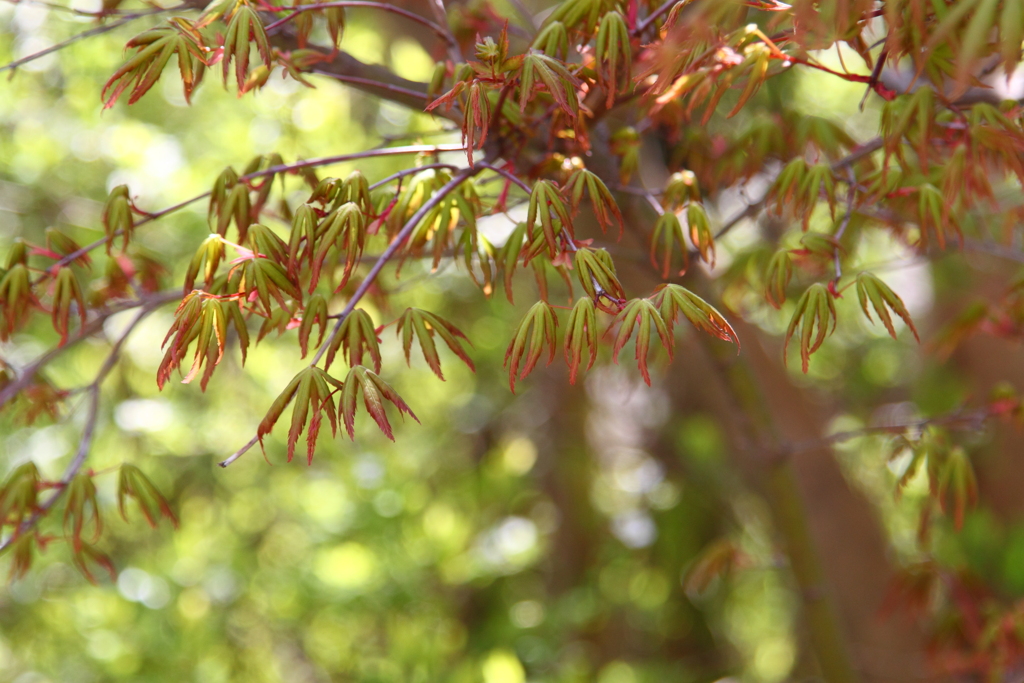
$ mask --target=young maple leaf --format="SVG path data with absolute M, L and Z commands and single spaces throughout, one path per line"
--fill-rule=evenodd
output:
M 691 201 L 688 206 L 686 214 L 688 230 L 691 242 L 700 255 L 702 260 L 709 266 L 713 268 L 716 260 L 715 242 L 708 217 L 703 205 L 699 202 Z
M 791 253 L 787 248 L 775 253 L 769 261 L 765 274 L 765 296 L 768 303 L 778 310 L 786 300 L 786 290 L 793 276 L 793 262 Z
M 5 341 L 25 323 L 32 308 L 42 308 L 32 289 L 31 276 L 26 263 L 16 263 L 8 266 L 8 270 L 0 278 L 0 341 Z
M 379 340 L 372 319 L 365 310 L 357 308 L 347 315 L 332 340 L 326 355 L 325 366 L 328 370 L 339 349 L 343 351 L 351 368 L 363 364 L 364 354 L 369 356 L 375 372 L 379 372 L 381 365 L 381 355 L 379 347 Z
M 363 252 L 367 237 L 367 222 L 365 214 L 358 204 L 350 201 L 343 204 L 327 215 L 316 229 L 315 238 L 308 243 L 316 247 L 308 246 L 314 253 L 312 260 L 312 275 L 308 291 L 312 293 L 318 284 L 325 259 L 330 251 L 334 249 L 344 256 L 345 265 L 338 287 L 339 289 L 345 286 Z
M 523 59 L 520 75 L 520 112 L 524 112 L 535 93 L 538 86 L 543 86 L 572 123 L 579 116 L 579 104 L 577 94 L 580 84 L 579 80 L 571 74 L 563 63 L 536 50 L 531 50 Z
M 227 83 L 231 61 L 235 61 L 235 74 L 240 96 L 244 93 L 249 69 L 250 40 L 254 41 L 264 65 L 268 70 L 272 68 L 272 52 L 266 32 L 258 13 L 243 0 L 230 16 L 226 33 L 224 37 L 222 62 L 224 83 Z
M 222 236 L 226 236 L 230 223 L 234 220 L 239 234 L 238 241 L 244 243 L 246 239 L 248 229 L 252 222 L 252 208 L 248 186 L 240 180 L 233 168 L 227 167 L 218 177 L 211 192 L 208 213 L 208 220 L 216 214 L 217 218 L 215 231 Z
M 808 288 L 797 302 L 795 311 L 785 334 L 783 360 L 787 363 L 786 352 L 790 340 L 799 326 L 800 330 L 800 350 L 803 372 L 807 374 L 810 355 L 818 349 L 827 337 L 834 332 L 836 325 L 836 310 L 832 295 L 823 283 L 815 283 Z
M 125 48 L 134 48 L 138 51 L 122 65 L 105 84 L 101 92 L 101 97 L 104 101 L 104 109 L 110 108 L 128 88 L 132 89 L 128 103 L 133 104 L 149 91 L 160 77 L 171 56 L 177 55 L 179 70 L 183 84 L 186 102 L 190 100 L 192 92 L 201 81 L 205 71 L 205 51 L 201 35 L 190 22 L 180 16 L 169 20 L 170 26 L 151 29 L 140 34 L 128 41 Z
M 299 328 L 299 341 L 303 359 L 308 354 L 310 337 L 314 324 L 319 324 L 319 335 L 315 345 L 319 346 L 323 341 L 329 319 L 327 302 L 321 294 L 314 294 L 309 298 L 303 311 Z
M 618 363 L 618 354 L 632 335 L 634 329 L 636 329 L 635 357 L 639 368 L 646 384 L 651 384 L 647 361 L 650 346 L 652 326 L 656 329 L 662 344 L 671 358 L 674 352 L 671 334 L 657 307 L 647 299 L 633 299 L 626 304 L 617 318 L 621 324 L 613 346 L 613 362 Z
M 116 580 L 118 574 L 111 558 L 91 545 L 82 543 L 73 549 L 72 560 L 74 565 L 91 584 L 98 584 L 97 580 L 90 565 L 94 565 L 106 571 L 112 582 Z
M 625 293 L 617 278 L 613 260 L 607 250 L 582 247 L 575 252 L 574 261 L 574 269 L 583 289 L 591 298 L 597 301 L 602 297 L 608 297 L 618 301 L 625 299 Z
M 540 222 L 548 252 L 553 258 L 558 252 L 558 236 L 564 228 L 572 238 L 573 228 L 571 218 L 560 189 L 550 180 L 540 180 L 535 183 L 530 196 L 526 225 L 528 237 L 533 240 L 536 226 Z
M 61 267 L 57 273 L 55 280 L 52 299 L 52 321 L 54 328 L 61 336 L 59 345 L 63 346 L 67 341 L 69 333 L 69 319 L 73 302 L 77 310 L 83 328 L 87 320 L 84 297 L 79 283 L 70 267 Z
M 97 491 L 92 477 L 87 474 L 79 473 L 71 481 L 68 485 L 65 497 L 65 510 L 63 520 L 65 536 L 69 538 L 76 553 L 80 551 L 83 545 L 82 536 L 86 524 L 91 520 L 93 527 L 93 543 L 99 538 L 102 530 L 102 519 L 97 499 Z
M 407 414 L 419 423 L 419 420 L 404 401 L 390 385 L 373 372 L 364 367 L 358 365 L 351 368 L 344 382 L 339 410 L 350 438 L 354 440 L 354 424 L 360 390 L 362 394 L 364 407 L 385 435 L 394 442 L 393 432 L 385 411 L 384 400 L 389 401 L 398 409 L 400 414 Z
M 684 274 L 688 268 L 689 262 L 689 250 L 685 242 L 681 224 L 676 214 L 672 211 L 666 211 L 657 220 L 651 235 L 650 259 L 653 266 L 658 269 L 662 278 L 667 278 L 674 273 L 680 275 Z
M 238 334 L 244 364 L 249 339 L 248 332 L 237 302 L 233 301 L 223 301 L 198 290 L 194 290 L 185 296 L 175 313 L 175 319 L 162 344 L 168 348 L 157 372 L 157 384 L 161 390 L 174 369 L 179 369 L 188 349 L 194 341 L 196 345 L 192 367 L 181 383 L 190 383 L 205 363 L 206 368 L 201 381 L 201 388 L 204 392 L 216 366 L 222 360 L 227 338 L 227 331 L 229 322 L 235 327 Z
M 128 464 L 123 464 L 120 468 L 119 472 L 117 498 L 119 511 L 125 521 L 128 521 L 126 505 L 128 497 L 136 500 L 143 515 L 151 527 L 156 527 L 159 516 L 167 518 L 176 529 L 178 525 L 178 521 L 166 499 L 155 486 L 138 467 Z
M 410 357 L 414 334 L 419 343 L 423 356 L 434 373 L 442 380 L 445 380 L 441 370 L 439 357 L 434 339 L 436 333 L 447 345 L 471 370 L 475 371 L 474 364 L 465 352 L 459 339 L 468 340 L 466 336 L 455 326 L 430 312 L 409 307 L 397 321 L 396 334 L 401 337 L 407 363 L 411 364 Z
M 548 365 L 554 358 L 557 341 L 557 319 L 553 308 L 544 301 L 538 301 L 530 309 L 521 322 L 505 354 L 505 364 L 509 369 L 509 379 L 511 391 L 515 393 L 515 379 L 523 379 L 533 370 L 541 356 L 545 342 L 550 346 Z M 521 374 L 519 369 L 522 362 L 523 364 Z
M 287 406 L 294 402 L 290 427 L 287 439 L 287 459 L 289 463 L 293 459 L 297 442 L 303 431 L 308 427 L 306 439 L 307 443 L 307 460 L 311 464 L 322 421 L 323 414 L 327 415 L 333 434 L 337 433 L 337 413 L 333 397 L 334 392 L 343 390 L 343 384 L 316 366 L 309 366 L 294 377 L 284 390 L 273 402 L 257 429 L 257 436 L 262 448 L 264 435 L 269 434 Z
M 669 338 L 674 341 L 673 325 L 681 313 L 696 329 L 722 340 L 735 343 L 739 352 L 740 342 L 736 332 L 722 314 L 709 303 L 684 287 L 674 284 L 660 285 L 653 298 L 661 314 L 662 319 L 668 324 Z
M 629 31 L 624 18 L 618 11 L 609 11 L 602 17 L 595 42 L 594 53 L 597 65 L 598 83 L 607 91 L 606 106 L 610 109 L 614 104 L 615 98 L 623 84 L 628 84 L 631 80 L 632 56 Z
M 611 225 L 613 220 L 618 223 L 621 237 L 624 229 L 623 219 L 620 210 L 611 193 L 600 177 L 584 168 L 577 168 L 570 176 L 562 190 L 570 196 L 570 205 L 574 215 L 578 212 L 585 191 L 589 196 L 594 213 L 603 232 Z
M 866 317 L 871 322 L 872 318 L 868 306 L 869 302 L 892 338 L 897 336 L 888 309 L 892 309 L 908 326 L 919 343 L 920 338 L 909 313 L 901 298 L 876 276 L 869 272 L 862 272 L 857 277 L 856 284 L 859 302 Z
M 39 471 L 35 463 L 30 461 L 15 468 L 8 476 L 0 490 L 0 526 L 7 525 L 12 526 L 15 537 L 19 534 L 22 524 L 34 514 L 37 509 L 38 492 L 42 481 Z
M 582 297 L 574 305 L 568 319 L 564 341 L 564 355 L 570 371 L 570 384 L 575 384 L 578 371 L 582 361 L 584 346 L 588 349 L 589 357 L 586 371 L 592 367 L 597 357 L 598 333 L 596 318 L 596 307 L 593 299 L 588 297 Z

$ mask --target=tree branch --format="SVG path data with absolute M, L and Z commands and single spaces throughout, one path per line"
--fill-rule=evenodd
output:
M 318 158 L 287 164 L 277 165 L 242 176 L 239 180 L 243 182 L 279 173 L 286 173 L 304 168 L 324 166 L 361 159 L 410 154 L 451 152 L 464 151 L 464 144 L 414 145 L 372 149 L 366 151 Z M 122 231 L 117 231 L 64 256 L 46 270 L 54 270 L 67 265 L 83 255 L 104 245 L 111 240 L 122 235 Z M 141 226 L 210 196 L 211 192 L 205 192 L 154 213 L 147 213 L 134 227 Z M 42 275 L 33 284 L 37 284 L 46 277 Z
M 90 451 L 98 419 L 99 400 L 102 383 L 116 364 L 124 343 L 141 321 L 165 301 L 148 305 L 140 311 L 117 340 L 95 378 L 86 388 L 88 409 L 82 435 L 74 457 L 65 470 L 57 486 L 49 498 L 38 506 L 31 516 L 21 524 L 13 534 L 0 545 L 0 554 L 9 547 L 15 540 L 34 528 L 63 495 L 74 478 L 82 469 Z
M 482 170 L 482 164 L 475 167 L 464 168 L 436 192 L 421 206 L 405 224 L 381 255 L 351 297 L 343 310 L 338 316 L 337 322 L 308 365 L 313 366 L 318 363 L 339 333 L 344 321 L 355 309 L 358 303 L 368 291 L 384 267 L 409 237 L 423 218 L 449 194 L 464 182 Z M 227 467 L 251 449 L 259 440 L 255 435 L 248 443 L 219 464 L 222 467 Z
M 13 70 L 49 54 L 57 52 L 83 39 L 102 34 L 112 31 L 136 19 L 156 14 L 191 9 L 191 7 L 185 5 L 168 8 L 158 8 L 122 15 L 114 22 L 96 27 L 77 34 L 59 43 L 6 64 L 0 68 L 0 73 L 9 70 Z
M 68 350 L 101 330 L 107 319 L 114 315 L 134 308 L 143 307 L 147 312 L 159 306 L 181 298 L 180 290 L 162 292 L 152 296 L 124 303 L 101 314 L 80 330 L 78 334 L 62 346 L 55 347 L 45 353 L 21 371 L 17 379 L 4 386 L 0 393 L 0 410 L 19 393 L 28 386 L 41 369 Z

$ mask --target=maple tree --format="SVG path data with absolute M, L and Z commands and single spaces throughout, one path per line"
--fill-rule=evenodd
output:
M 39 556 L 63 552 L 89 581 L 115 572 L 116 555 L 102 543 L 107 508 L 95 483 L 109 472 L 89 466 L 106 380 L 117 370 L 125 344 L 151 314 L 176 304 L 152 375 L 161 390 L 180 380 L 193 393 L 216 387 L 224 361 L 278 337 L 304 365 L 266 404 L 237 449 L 219 459 L 225 469 L 253 450 L 291 462 L 303 438 L 309 465 L 329 433 L 356 439 L 363 411 L 388 440 L 415 439 L 393 422 L 420 409 L 395 380 L 421 356 L 438 382 L 456 359 L 472 372 L 484 365 L 473 349 L 472 317 L 400 296 L 405 268 L 435 272 L 452 264 L 479 289 L 478 300 L 505 297 L 501 314 L 517 318 L 503 360 L 512 394 L 529 387 L 540 367 L 563 356 L 569 385 L 631 353 L 641 382 L 657 386 L 669 363 L 713 386 L 738 458 L 757 463 L 779 546 L 802 600 L 811 664 L 827 681 L 882 680 L 844 638 L 843 620 L 828 594 L 810 502 L 793 461 L 802 452 L 881 439 L 896 472 L 890 494 L 897 498 L 918 479 L 926 484 L 916 508 L 918 562 L 893 564 L 887 609 L 920 617 L 928 626 L 929 675 L 984 675 L 995 681 L 1024 661 L 1022 605 L 962 568 L 944 565 L 934 536 L 955 537 L 980 499 L 971 441 L 998 421 L 1019 424 L 1024 408 L 1013 386 L 992 382 L 961 403 L 895 420 L 872 419 L 872 402 L 853 397 L 842 406 L 861 423 L 848 431 L 821 425 L 802 443 L 779 426 L 780 397 L 840 375 L 829 346 L 849 348 L 886 334 L 924 362 L 940 364 L 979 335 L 1019 339 L 1022 282 L 1008 274 L 985 300 L 923 325 L 885 272 L 902 261 L 942 264 L 978 253 L 1019 264 L 1020 187 L 1024 179 L 1024 117 L 1015 76 L 1024 37 L 1024 5 L 1018 0 L 795 0 L 575 0 L 497 3 L 332 1 L 284 4 L 263 0 L 186 1 L 180 5 L 129 11 L 116 1 L 84 16 L 99 24 L 82 37 L 145 21 L 150 25 L 126 42 L 124 60 L 96 90 L 98 108 L 115 111 L 143 105 L 171 80 L 190 105 L 210 68 L 220 68 L 222 88 L 257 100 L 279 78 L 313 89 L 326 78 L 432 119 L 454 142 L 417 140 L 302 160 L 264 153 L 209 178 L 208 191 L 165 208 L 146 206 L 130 183 L 111 188 L 88 243 L 63 226 L 10 233 L 0 272 L 0 403 L 7 424 L 41 425 L 84 412 L 78 445 L 59 477 L 45 476 L 32 460 L 12 468 L 0 492 L 0 519 L 13 580 L 25 576 Z M 430 81 L 415 82 L 346 53 L 346 24 L 354 12 L 387 15 L 417 28 L 435 65 Z M 116 505 L 122 517 L 179 523 L 170 498 L 146 476 L 146 462 L 117 466 Z M 720 578 L 753 570 L 736 538 L 712 541 L 690 562 L 684 591 L 701 596 Z M 796 74 L 811 74 L 847 88 L 841 116 L 860 116 L 856 126 L 796 109 L 786 101 Z M 208 234 L 172 258 L 144 248 L 147 232 L 203 202 Z M 109 347 L 84 387 L 50 379 L 49 368 L 69 351 L 98 340 Z M 360 163 L 393 158 L 403 164 L 397 172 L 376 176 Z M 114 335 L 106 322 L 128 311 L 135 316 Z M 9 62 L 14 71 L 64 45 Z M 908 399 L 905 392 L 873 397 L 879 405 Z M 392 325 L 401 352 L 388 354 Z M 47 348 L 28 361 L 19 348 Z M 356 164 L 335 178 L 327 167 Z

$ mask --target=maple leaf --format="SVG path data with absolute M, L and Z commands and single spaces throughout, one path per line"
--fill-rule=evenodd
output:
M 70 538 L 73 549 L 77 552 L 83 547 L 82 534 L 86 524 L 91 520 L 93 527 L 93 543 L 98 539 L 102 531 L 102 519 L 97 499 L 96 487 L 91 476 L 78 472 L 67 486 L 65 497 L 65 510 L 63 518 L 63 523 L 65 535 Z
M 533 239 L 536 225 L 540 222 L 548 252 L 553 258 L 558 252 L 558 236 L 564 228 L 572 237 L 572 221 L 561 191 L 551 180 L 540 180 L 535 183 L 530 196 L 526 225 L 528 238 Z
M 576 379 L 583 355 L 584 345 L 588 349 L 589 359 L 585 370 L 592 368 L 597 356 L 598 334 L 596 318 L 596 307 L 593 299 L 588 297 L 578 299 L 571 311 L 568 319 L 564 341 L 564 355 L 570 370 L 570 384 L 575 384 Z
M 455 326 L 430 312 L 414 308 L 408 308 L 397 321 L 396 334 L 401 337 L 407 363 L 411 364 L 410 356 L 414 335 L 429 366 L 440 379 L 444 380 L 439 357 L 434 339 L 435 335 L 439 336 L 446 344 L 471 370 L 475 371 L 474 364 L 465 352 L 459 339 L 468 340 L 466 336 Z
M 611 193 L 599 176 L 584 168 L 577 168 L 570 176 L 562 190 L 569 195 L 570 205 L 574 215 L 578 212 L 583 198 L 584 190 L 589 195 L 594 213 L 603 232 L 612 224 L 613 220 L 618 223 L 621 237 L 624 229 L 623 219 L 620 210 Z
M 231 61 L 235 62 L 235 76 L 240 95 L 246 91 L 246 85 L 249 69 L 250 40 L 254 41 L 264 65 L 268 70 L 272 68 L 271 47 L 263 24 L 258 14 L 248 3 L 243 0 L 229 16 L 227 30 L 224 37 L 222 62 L 223 78 L 226 85 L 230 69 Z
M 529 310 L 521 322 L 506 351 L 504 364 L 509 368 L 509 380 L 511 391 L 515 394 L 515 383 L 517 379 L 524 379 L 535 367 L 542 354 L 545 343 L 550 347 L 548 365 L 554 358 L 557 341 L 557 319 L 553 308 L 544 301 L 538 301 Z
M 579 105 L 577 94 L 580 83 L 578 79 L 572 75 L 563 63 L 543 53 L 531 49 L 524 57 L 520 74 L 520 112 L 524 112 L 527 105 L 535 94 L 538 86 L 543 85 L 570 121 L 575 121 L 579 114 Z
M 345 380 L 339 410 L 350 438 L 354 440 L 354 425 L 359 395 L 362 394 L 364 406 L 386 437 L 394 441 L 393 431 L 387 417 L 384 402 L 388 401 L 398 409 L 400 414 L 407 414 L 419 423 L 419 420 L 404 401 L 393 388 L 376 374 L 364 367 L 358 365 L 351 368 Z
M 327 415 L 333 434 L 337 433 L 337 413 L 333 397 L 334 391 L 341 391 L 344 384 L 316 366 L 308 366 L 292 379 L 281 394 L 276 398 L 257 428 L 257 437 L 263 447 L 263 437 L 269 434 L 287 406 L 294 403 L 287 441 L 287 459 L 289 463 L 293 458 L 297 442 L 303 431 L 308 427 L 306 439 L 308 464 L 312 461 L 323 415 Z
M 81 287 L 70 267 L 61 267 L 56 274 L 52 299 L 52 321 L 54 328 L 60 336 L 60 346 L 64 345 L 67 341 L 69 333 L 69 319 L 73 303 L 76 307 L 81 326 L 85 325 L 87 316 L 84 298 Z
M 668 211 L 660 215 L 655 223 L 650 240 L 650 259 L 653 267 L 658 270 L 662 278 L 667 278 L 674 273 L 680 275 L 684 274 L 688 268 L 689 260 L 689 251 L 685 242 L 680 221 L 674 212 Z
M 118 501 L 118 508 L 124 520 L 128 521 L 126 503 L 129 498 L 134 499 L 138 504 L 140 510 L 150 526 L 155 528 L 159 517 L 167 518 L 176 529 L 179 522 L 170 507 L 169 503 L 156 487 L 137 466 L 123 463 L 119 470 L 117 497 Z
M 365 214 L 355 202 L 348 201 L 329 213 L 317 227 L 315 241 L 316 247 L 312 262 L 312 276 L 309 287 L 310 294 L 314 291 L 319 281 L 324 262 L 330 250 L 334 249 L 344 256 L 345 266 L 338 286 L 338 290 L 346 284 L 363 252 L 367 236 L 367 223 Z
M 574 259 L 574 268 L 581 286 L 588 295 L 597 302 L 603 295 L 619 301 L 625 298 L 625 293 L 617 278 L 613 260 L 607 250 L 582 247 L 575 252 Z
M 659 310 L 662 318 L 668 326 L 669 338 L 674 341 L 673 326 L 681 313 L 696 329 L 722 340 L 736 344 L 738 353 L 740 346 L 738 335 L 722 314 L 710 304 L 700 297 L 682 286 L 674 284 L 660 285 L 652 298 Z
M 368 355 L 373 364 L 374 372 L 379 372 L 381 365 L 381 357 L 378 338 L 372 319 L 365 310 L 357 308 L 344 318 L 337 332 L 333 337 L 326 353 L 325 369 L 329 369 L 337 352 L 342 350 L 351 368 L 363 364 L 364 355 Z
M 663 346 L 671 358 L 673 354 L 673 346 L 671 334 L 657 307 L 647 299 L 633 299 L 627 303 L 617 317 L 617 321 L 621 323 L 613 345 L 613 362 L 618 363 L 618 354 L 632 335 L 634 329 L 637 330 L 635 346 L 635 357 L 639 368 L 646 384 L 651 384 L 647 361 L 650 346 L 652 326 L 657 332 Z
M 807 374 L 810 355 L 816 351 L 828 336 L 834 332 L 836 325 L 836 310 L 832 295 L 823 283 L 815 283 L 806 290 L 798 301 L 785 336 L 783 357 L 785 363 L 787 345 L 799 326 L 800 330 L 800 350 L 803 372 Z
M 204 49 L 201 35 L 190 22 L 180 17 L 169 20 L 170 26 L 151 29 L 140 34 L 128 41 L 125 48 L 134 48 L 138 51 L 122 65 L 105 84 L 101 93 L 105 109 L 112 107 L 122 94 L 131 87 L 131 93 L 128 103 L 133 104 L 149 91 L 160 77 L 171 56 L 176 56 L 187 102 L 195 88 L 200 83 L 205 72 Z
M 786 290 L 793 276 L 793 260 L 789 250 L 784 249 L 775 253 L 769 261 L 765 274 L 765 295 L 767 302 L 778 310 L 786 300 Z
M 888 309 L 892 309 L 907 325 L 913 333 L 916 340 L 920 343 L 920 338 L 909 313 L 901 298 L 876 276 L 869 272 L 862 272 L 857 277 L 856 284 L 859 302 L 864 313 L 868 320 L 872 320 L 868 306 L 869 302 L 892 338 L 897 337 Z

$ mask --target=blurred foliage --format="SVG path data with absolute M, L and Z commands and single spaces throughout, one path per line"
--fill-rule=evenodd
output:
M 159 392 L 154 379 L 173 312 L 160 308 L 136 327 L 105 385 L 90 462 L 105 523 L 98 549 L 117 564 L 116 579 L 90 564 L 99 585 L 89 583 L 58 536 L 36 560 L 32 570 L 0 591 L 0 678 L 18 683 L 116 681 L 380 681 L 527 682 L 780 681 L 815 676 L 800 621 L 801 595 L 782 551 L 764 493 L 738 465 L 730 425 L 683 385 L 711 355 L 687 332 L 670 371 L 656 342 L 648 355 L 625 336 L 615 341 L 614 354 L 636 355 L 643 371 L 611 364 L 612 348 L 600 349 L 601 363 L 572 387 L 558 365 L 507 391 L 502 359 L 517 319 L 504 297 L 486 298 L 446 255 L 405 262 L 400 279 L 363 307 L 378 324 L 414 307 L 434 312 L 467 334 L 475 374 L 439 343 L 444 383 L 417 350 L 410 356 L 391 327 L 380 332 L 383 365 L 402 369 L 387 376 L 421 422 L 393 420 L 395 444 L 366 419 L 356 423 L 355 440 L 321 438 L 315 460 L 289 459 L 285 423 L 226 471 L 216 465 L 252 436 L 271 402 L 303 366 L 292 339 L 268 338 L 250 349 L 244 370 L 232 345 L 206 391 L 172 382 Z M 737 202 L 688 203 L 694 267 L 720 290 L 723 307 L 752 328 L 797 343 L 800 315 L 817 352 L 792 365 L 787 377 L 832 410 L 831 433 L 859 432 L 833 445 L 847 481 L 871 502 L 898 568 L 938 567 L 986 585 L 986 608 L 1024 598 L 1024 521 L 997 510 L 967 510 L 966 461 L 993 451 L 993 431 L 978 424 L 953 446 L 869 431 L 879 413 L 893 424 L 954 412 L 979 395 L 968 368 L 894 340 L 911 316 L 931 332 L 949 321 L 964 292 L 989 292 L 984 264 L 958 253 L 926 260 L 901 241 L 850 221 L 849 271 L 871 266 L 884 275 L 838 297 L 818 283 L 817 329 L 805 299 L 786 295 L 794 258 L 811 271 L 830 268 L 832 254 L 810 235 L 830 233 L 843 195 L 816 176 L 798 193 L 780 189 L 779 215 L 804 202 L 806 233 L 781 231 L 795 216 L 771 217 L 761 227 L 777 239 L 770 244 L 750 221 L 716 241 L 710 231 Z M 275 73 L 257 95 L 240 98 L 211 82 L 195 90 L 188 107 L 178 81 L 166 77 L 134 105 L 103 109 L 99 88 L 121 66 L 123 45 L 138 31 L 127 25 L 24 65 L 0 88 L 0 254 L 54 226 L 82 245 L 102 237 L 104 204 L 113 188 L 128 184 L 134 204 L 152 212 L 206 191 L 228 163 L 240 169 L 256 154 L 278 154 L 286 160 L 362 151 L 384 143 L 457 143 L 463 138 L 451 123 L 319 78 L 314 89 Z M 871 98 L 863 111 L 850 113 L 864 87 L 814 70 L 792 71 L 725 97 L 724 112 L 751 101 L 736 120 L 713 121 L 714 132 L 734 134 L 771 110 L 845 127 L 861 139 L 876 135 L 883 105 Z M 0 454 L 5 474 L 30 461 L 54 481 L 80 442 L 89 396 L 71 394 L 66 412 L 26 425 L 17 411 L 0 412 Z M 407 26 L 354 10 L 345 18 L 343 49 L 366 62 L 385 64 L 406 79 L 429 81 L 436 61 Z M 91 27 L 93 19 L 25 0 L 0 4 L 0 64 L 44 48 Z M 196 204 L 135 232 L 134 247 L 174 266 L 162 285 L 177 288 L 197 247 L 210 233 L 205 207 Z M 110 344 L 90 338 L 47 366 L 54 387 L 85 387 L 107 356 Z M 614 92 L 624 86 L 619 62 L 630 58 L 622 15 L 609 11 L 600 25 L 599 77 Z M 138 467 L 168 500 L 179 527 L 161 521 L 159 498 L 126 501 L 127 522 L 117 514 L 118 478 L 124 464 Z M 0 348 L 9 362 L 25 365 L 61 339 L 45 320 L 36 320 Z M 637 130 L 623 125 L 610 142 L 624 175 L 644 173 Z M 408 168 L 409 159 L 380 157 L 329 167 L 341 179 L 356 169 L 372 182 Z M 667 278 L 687 252 L 680 224 L 659 220 L 667 253 L 650 257 Z M 613 234 L 622 217 L 588 189 L 598 223 Z M 673 176 L 663 203 L 679 209 L 692 180 Z M 115 340 L 134 315 L 125 311 L 103 322 L 103 337 Z M 622 242 L 615 257 L 647 264 L 647 247 Z M 556 17 L 585 24 L 587 2 L 567 2 Z M 737 336 L 720 315 L 699 308 L 716 337 Z M 283 195 L 294 200 L 308 194 L 300 178 L 289 177 Z M 536 288 L 525 278 L 513 284 L 522 310 Z M 747 272 L 760 287 L 730 287 L 728 273 Z M 665 156 L 696 155 L 698 144 L 665 147 Z M 627 308 L 635 322 L 651 336 L 650 313 Z M 116 256 L 96 252 L 92 272 L 105 272 Z M 462 166 L 464 153 L 445 153 L 438 159 Z M 560 116 L 580 114 L 554 96 Z M 862 318 L 870 300 L 878 325 Z M 495 201 L 499 184 L 478 188 Z M 511 17 L 516 3 L 495 3 Z M 947 520 L 935 506 L 957 510 Z

